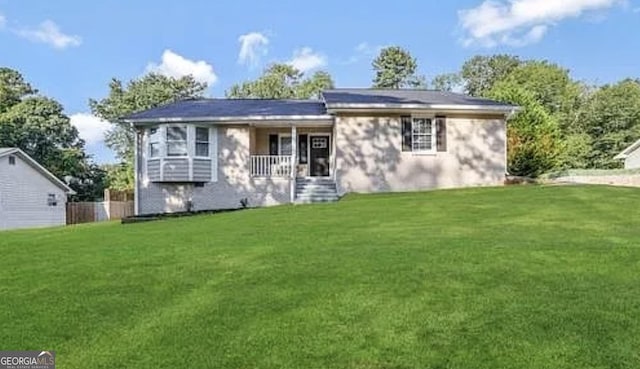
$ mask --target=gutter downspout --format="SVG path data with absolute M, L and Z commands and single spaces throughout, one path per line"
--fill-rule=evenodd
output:
M 134 131 L 134 191 L 134 215 L 137 216 L 139 215 L 139 146 L 140 148 L 139 139 L 139 133 L 137 129 L 133 123 L 130 123 Z

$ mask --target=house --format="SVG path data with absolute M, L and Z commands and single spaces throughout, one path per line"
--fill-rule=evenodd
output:
M 620 160 L 624 160 L 624 169 L 636 169 L 640 168 L 640 139 L 626 148 L 619 154 L 614 158 Z
M 0 230 L 20 228 L 66 225 L 66 203 L 68 194 L 74 194 L 74 191 L 45 168 L 21 150 L 17 148 L 0 148 Z
M 518 108 L 512 105 L 453 93 L 421 90 L 335 89 L 322 92 L 321 100 L 204 99 L 185 100 L 130 115 L 124 119 L 135 127 L 136 137 L 135 175 L 136 213 L 141 214 L 263 206 L 299 202 L 332 201 L 349 192 L 411 191 L 424 189 L 498 185 L 504 182 L 506 170 L 506 118 Z

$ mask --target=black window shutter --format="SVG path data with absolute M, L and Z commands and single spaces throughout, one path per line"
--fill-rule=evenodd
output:
M 307 162 L 307 134 L 303 134 L 298 136 L 298 153 L 299 163 L 302 164 L 306 164 Z
M 278 155 L 278 135 L 276 134 L 270 134 L 269 137 L 269 155 Z
M 438 152 L 447 152 L 447 138 L 446 117 L 442 116 L 436 116 L 436 144 Z
M 410 116 L 401 116 L 402 136 L 402 151 L 412 151 L 412 124 Z

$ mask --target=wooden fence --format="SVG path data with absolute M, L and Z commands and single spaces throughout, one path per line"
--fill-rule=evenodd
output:
M 102 202 L 71 202 L 66 204 L 66 214 L 67 224 L 75 224 L 119 219 L 135 215 L 134 214 L 134 201 L 106 201 Z

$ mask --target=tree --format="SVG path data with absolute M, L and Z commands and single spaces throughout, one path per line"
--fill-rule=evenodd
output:
M 485 96 L 493 87 L 497 82 L 503 79 L 522 63 L 517 56 L 502 54 L 501 55 L 483 56 L 476 56 L 466 61 L 462 66 L 461 75 L 464 81 L 466 92 L 472 96 Z
M 579 113 L 580 129 L 589 136 L 592 142 L 592 146 L 589 156 L 589 168 L 616 168 L 620 166 L 620 162 L 613 157 L 640 137 L 640 81 L 628 79 L 615 84 L 602 86 L 589 96 Z
M 462 87 L 463 83 L 463 79 L 459 73 L 447 73 L 445 74 L 441 74 L 435 77 L 432 82 L 433 89 L 438 91 L 442 91 L 451 92 L 457 90 Z
M 301 99 L 318 98 L 321 91 L 326 89 L 333 88 L 334 84 L 332 78 L 327 72 L 321 71 L 315 72 L 310 78 L 305 78 L 304 74 L 291 65 L 285 64 L 272 64 L 264 70 L 262 75 L 256 80 L 233 85 L 226 93 L 227 98 L 249 98 L 272 99 Z
M 134 131 L 131 126 L 123 121 L 122 118 L 132 113 L 156 107 L 171 102 L 184 99 L 201 97 L 207 88 L 207 84 L 198 82 L 191 76 L 174 78 L 152 73 L 126 83 L 126 88 L 120 80 L 114 78 L 109 84 L 109 96 L 100 100 L 90 99 L 89 104 L 93 114 L 111 123 L 112 127 L 107 133 L 105 139 L 107 146 L 113 150 L 124 165 L 119 167 L 123 171 L 122 175 L 128 178 L 127 182 L 133 184 Z
M 522 63 L 515 68 L 507 75 L 502 79 L 520 86 L 533 94 L 534 98 L 547 109 L 548 113 L 555 114 L 573 108 L 576 100 L 579 96 L 581 91 L 579 84 L 573 81 L 569 74 L 569 70 L 547 61 L 527 61 Z
M 77 129 L 70 124 L 70 120 L 63 112 L 63 107 L 56 100 L 35 94 L 38 92 L 27 83 L 19 72 L 6 68 L 0 68 L 0 147 L 17 147 L 21 149 L 63 181 L 67 182 L 78 194 L 77 198 L 95 200 L 94 194 L 102 191 L 103 185 L 95 172 L 88 156 L 84 150 L 84 142 L 80 139 Z
M 509 120 L 507 126 L 508 168 L 509 174 L 534 177 L 557 168 L 564 149 L 558 124 L 552 115 L 548 113 L 531 92 L 517 85 L 507 82 L 502 82 L 495 85 L 487 94 L 490 98 L 518 105 L 521 110 Z
M 379 55 L 373 60 L 372 64 L 375 74 L 373 81 L 373 88 L 381 88 L 398 89 L 408 87 L 424 87 L 424 77 L 416 75 L 417 65 L 417 61 L 409 52 L 398 46 L 391 46 L 381 50 Z

